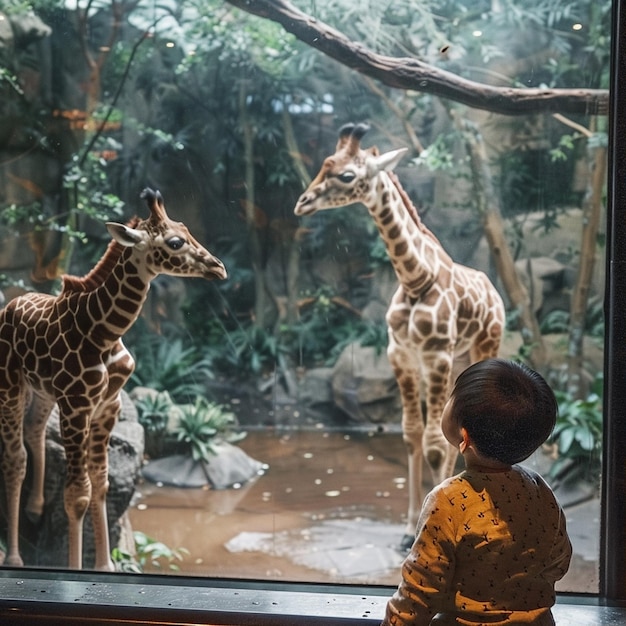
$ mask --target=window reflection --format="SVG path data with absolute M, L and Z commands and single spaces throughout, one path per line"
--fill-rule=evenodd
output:
M 99 260 L 108 242 L 104 221 L 125 221 L 144 210 L 138 194 L 147 184 L 162 190 L 169 212 L 224 261 L 230 277 L 221 284 L 157 278 L 140 319 L 124 339 L 137 363 L 112 447 L 112 502 L 123 489 L 131 506 L 112 507 L 111 526 L 119 568 L 208 576 L 395 584 L 408 499 L 406 451 L 402 442 L 400 396 L 388 360 L 385 315 L 398 282 L 382 240 L 365 208 L 353 206 L 299 218 L 292 209 L 335 145 L 341 124 L 367 122 L 371 127 L 362 144 L 385 151 L 409 148 L 395 172 L 423 219 L 455 261 L 485 271 L 506 302 L 507 326 L 500 354 L 528 361 L 544 372 L 560 395 L 561 417 L 554 439 L 532 461 L 556 488 L 573 530 L 576 562 L 561 588 L 568 591 L 597 591 L 597 574 L 603 350 L 606 117 L 576 111 L 535 109 L 524 115 L 503 115 L 436 96 L 417 84 L 414 90 L 397 89 L 352 70 L 303 43 L 275 22 L 253 16 L 227 2 L 174 3 L 168 11 L 141 4 L 129 11 L 113 3 L 85 9 L 59 3 L 33 3 L 32 13 L 12 1 L 0 12 L 1 106 L 0 284 L 4 302 L 28 290 L 57 293 L 61 273 L 85 274 Z M 296 6 L 378 54 L 414 58 L 454 76 L 494 87 L 602 90 L 608 85 L 609 6 L 476 2 L 418 3 L 407 1 L 354 13 L 351 3 L 297 2 Z M 29 565 L 66 566 L 65 544 L 51 548 L 64 524 L 61 495 L 63 460 L 57 432 L 48 445 L 47 502 L 47 533 L 27 525 L 22 530 Z M 172 457 L 171 480 L 149 479 L 140 471 Z M 377 555 L 377 566 L 363 567 L 363 546 Z M 130 448 L 137 462 L 131 472 L 120 460 Z M 425 471 L 424 489 L 433 482 Z

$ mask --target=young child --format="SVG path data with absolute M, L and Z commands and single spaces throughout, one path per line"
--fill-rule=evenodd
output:
M 572 551 L 563 513 L 550 488 L 538 474 L 517 464 L 530 456 L 549 436 L 555 424 L 558 408 L 553 392 L 540 375 L 522 364 L 500 359 L 490 359 L 472 365 L 459 376 L 442 416 L 442 430 L 447 440 L 459 449 L 464 458 L 466 470 L 436 487 L 425 499 L 417 526 L 415 542 L 403 565 L 402 583 L 387 605 L 383 626 L 518 625 L 555 626 L 550 607 L 555 603 L 555 582 L 563 577 L 569 566 Z

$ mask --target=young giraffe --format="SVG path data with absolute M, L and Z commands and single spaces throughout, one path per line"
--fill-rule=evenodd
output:
M 26 472 L 27 456 L 23 440 L 29 444 L 33 458 L 33 491 L 25 510 L 36 519 L 42 514 L 45 452 L 45 428 L 48 416 L 55 403 L 58 407 L 67 468 L 64 503 L 69 525 L 69 568 L 82 568 L 82 531 L 84 515 L 89 508 L 93 523 L 96 551 L 95 569 L 112 570 L 105 499 L 108 488 L 108 442 L 120 409 L 120 391 L 134 369 L 134 361 L 120 339 L 136 320 L 147 295 L 151 280 L 159 274 L 225 279 L 226 273 L 223 263 L 200 245 L 183 224 L 168 219 L 160 193 L 147 188 L 142 194 L 150 210 L 150 217 L 142 222 L 136 218 L 127 225 L 108 223 L 107 228 L 113 239 L 99 263 L 83 278 L 65 276 L 60 296 L 29 293 L 10 301 L 0 313 L 0 434 L 4 448 L 1 464 L 7 497 L 8 540 L 5 565 L 23 566 L 18 543 L 20 491 Z M 23 417 L 30 401 L 28 416 Z
M 440 426 L 443 407 L 449 395 L 454 357 L 468 352 L 472 362 L 497 355 L 504 324 L 504 307 L 501 297 L 483 272 L 454 263 L 436 238 L 422 223 L 415 208 L 392 171 L 407 150 L 401 149 L 380 155 L 375 147 L 362 149 L 359 142 L 369 127 L 349 124 L 341 128 L 335 154 L 326 158 L 319 173 L 299 199 L 294 211 L 297 216 L 310 215 L 317 211 L 360 202 L 366 206 L 378 227 L 399 282 L 386 316 L 389 337 L 388 356 L 398 384 L 402 401 L 402 432 L 408 455 L 408 476 L 409 502 L 406 532 L 400 547 L 407 550 L 412 544 L 422 501 L 422 466 L 424 454 L 436 484 L 453 473 L 457 452 L 444 438 Z M 422 384 L 425 389 L 426 421 L 424 425 L 420 396 Z

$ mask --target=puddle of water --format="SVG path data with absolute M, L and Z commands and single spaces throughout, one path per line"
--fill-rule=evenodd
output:
M 407 502 L 405 450 L 400 435 L 382 433 L 294 432 L 286 435 L 270 431 L 252 431 L 240 445 L 249 455 L 270 466 L 265 474 L 238 489 L 221 490 L 160 487 L 145 481 L 139 488 L 140 494 L 130 515 L 133 529 L 141 531 L 173 548 L 184 547 L 190 552 L 181 566 L 181 574 L 254 578 L 276 577 L 298 581 L 323 581 L 361 582 L 365 576 L 370 582 L 397 584 L 401 554 L 394 549 L 402 535 Z

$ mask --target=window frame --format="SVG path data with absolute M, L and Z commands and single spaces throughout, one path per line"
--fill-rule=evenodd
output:
M 606 260 L 607 290 L 605 296 L 605 377 L 603 454 L 601 506 L 600 565 L 600 597 L 613 602 L 626 602 L 626 458 L 626 422 L 622 415 L 626 400 L 626 312 L 626 160 L 620 154 L 626 145 L 626 30 L 626 3 L 622 0 L 614 0 L 612 9 L 611 74 L 609 109 L 609 127 L 607 199 L 607 248 Z

